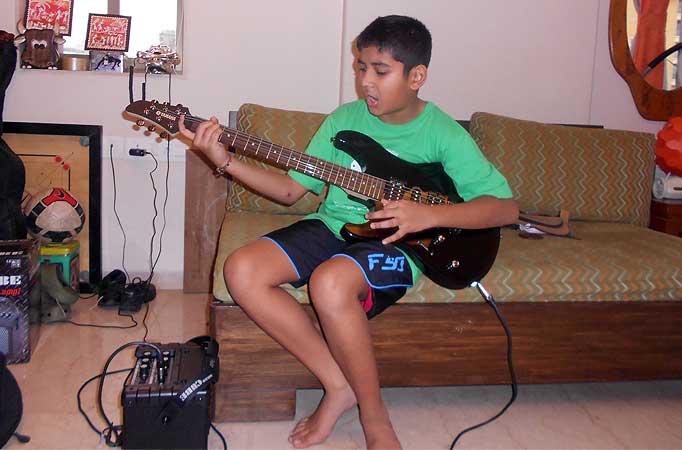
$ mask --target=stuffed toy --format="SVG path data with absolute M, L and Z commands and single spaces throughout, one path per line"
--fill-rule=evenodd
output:
M 59 45 L 65 44 L 65 39 L 59 34 L 60 26 L 56 21 L 52 29 L 26 29 L 21 20 L 17 24 L 17 28 L 20 33 L 13 41 L 17 46 L 22 43 L 26 43 L 24 50 L 21 56 L 21 68 L 51 69 L 56 70 L 60 56 L 59 51 Z

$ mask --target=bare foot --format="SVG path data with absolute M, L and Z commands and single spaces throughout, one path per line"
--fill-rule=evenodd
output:
M 401 445 L 391 423 L 387 412 L 384 414 L 367 418 L 363 417 L 362 412 L 360 417 L 365 437 L 367 450 L 397 450 L 402 449 Z
M 296 448 L 305 448 L 323 442 L 331 433 L 338 419 L 348 410 L 356 405 L 357 401 L 354 393 L 350 386 L 346 387 L 336 391 L 327 391 L 313 414 L 300 420 L 291 432 L 288 441 Z

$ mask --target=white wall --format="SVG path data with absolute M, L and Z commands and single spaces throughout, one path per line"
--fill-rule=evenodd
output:
M 429 80 L 422 93 L 457 118 L 468 118 L 473 111 L 485 111 L 541 121 L 603 124 L 611 128 L 657 131 L 663 124 L 642 119 L 637 112 L 626 84 L 614 71 L 608 52 L 608 0 L 469 0 L 465 1 L 429 0 L 418 2 L 403 0 L 289 0 L 282 2 L 270 0 L 184 1 L 184 74 L 173 77 L 172 102 L 189 106 L 194 115 L 206 117 L 213 115 L 226 122 L 227 112 L 248 101 L 284 108 L 328 112 L 341 102 L 355 99 L 351 42 L 367 23 L 380 15 L 399 13 L 417 16 L 432 30 L 434 48 Z M 152 214 L 149 158 L 133 159 L 124 154 L 134 145 L 164 154 L 163 144 L 135 129 L 121 114 L 128 102 L 128 81 L 126 75 L 80 72 L 17 70 L 5 100 L 5 121 L 99 124 L 104 126 L 103 171 L 103 273 L 121 267 L 122 239 L 112 208 L 113 189 L 108 148 L 113 143 L 118 192 L 116 205 L 127 233 L 126 266 L 134 274 L 147 275 Z M 184 187 L 184 142 L 173 141 L 167 223 L 155 280 L 160 287 L 182 286 Z M 22 1 L 0 1 L 0 28 L 15 33 L 16 18 L 23 12 Z M 149 76 L 147 97 L 167 100 L 167 77 Z M 155 177 L 159 191 L 158 207 L 162 207 L 165 161 Z M 141 76 L 135 77 L 136 98 L 140 96 Z
M 329 111 L 338 105 L 342 1 L 289 0 L 282 2 L 262 0 L 233 0 L 229 1 L 185 1 L 184 73 L 172 79 L 172 102 L 190 106 L 192 114 L 205 117 L 215 115 L 225 123 L 228 112 L 246 101 L 302 110 Z M 7 92 L 4 118 L 8 121 L 101 124 L 104 128 L 102 171 L 102 221 L 103 273 L 121 267 L 123 238 L 113 210 L 113 188 L 109 145 L 113 144 L 117 186 L 117 209 L 127 235 L 125 258 L 126 266 L 131 275 L 148 275 L 153 212 L 152 201 L 153 193 L 148 172 L 154 167 L 151 158 L 136 159 L 126 155 L 128 149 L 137 146 L 165 154 L 164 144 L 133 129 L 132 122 L 124 119 L 121 114 L 128 102 L 128 79 L 126 75 L 103 73 L 48 71 L 30 71 L 18 69 Z M 182 287 L 184 223 L 184 144 L 179 140 L 174 143 L 171 157 L 167 224 L 163 240 L 163 252 L 156 267 L 155 283 L 160 287 L 177 288 Z M 24 11 L 12 1 L 0 1 L 0 28 L 16 33 L 15 18 Z M 168 100 L 167 76 L 149 76 L 146 97 Z M 160 212 L 163 203 L 166 162 L 158 168 L 155 178 L 158 192 L 157 206 Z M 142 77 L 135 78 L 136 99 L 140 98 Z M 157 223 L 157 240 L 162 224 L 160 214 Z

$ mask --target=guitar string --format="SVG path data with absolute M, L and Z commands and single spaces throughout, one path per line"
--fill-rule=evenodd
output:
M 258 146 L 255 151 L 257 155 L 263 142 L 271 147 L 267 151 L 268 155 L 272 152 L 273 148 L 278 152 L 277 165 L 283 155 L 289 165 L 292 160 L 297 162 L 297 170 L 299 161 L 309 168 L 313 167 L 312 174 L 316 174 L 330 182 L 335 171 L 348 174 L 342 176 L 342 183 L 348 175 L 351 179 L 355 177 L 369 179 L 370 183 L 365 183 L 365 187 L 373 187 L 374 192 L 383 184 L 385 194 L 388 187 L 393 185 L 389 182 L 373 175 L 338 166 L 336 169 L 332 163 L 285 147 L 251 135 L 220 125 L 222 131 L 233 133 L 236 137 L 230 145 L 243 142 L 242 148 L 246 149 L 251 141 L 257 142 Z M 426 204 L 438 205 L 449 204 L 450 202 L 430 192 L 401 185 L 401 192 L 409 195 L 409 199 L 418 203 L 423 203 L 414 199 L 423 199 L 423 195 L 426 195 Z M 198 124 L 206 120 L 193 116 L 186 116 L 184 121 L 194 124 Z M 366 190 L 362 191 L 356 184 L 344 186 L 360 190 L 363 195 L 371 196 L 371 192 Z M 263 157 L 269 160 L 272 158 L 267 155 Z M 340 176 L 337 172 L 336 182 Z M 320 171 L 313 170 L 320 167 Z M 327 167 L 331 163 L 332 167 Z

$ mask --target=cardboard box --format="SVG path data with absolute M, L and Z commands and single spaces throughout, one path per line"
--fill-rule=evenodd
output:
M 0 351 L 6 354 L 8 363 L 17 363 L 29 361 L 32 348 L 36 346 L 39 335 L 40 319 L 40 304 L 41 298 L 39 274 L 39 243 L 34 240 L 0 241 Z

